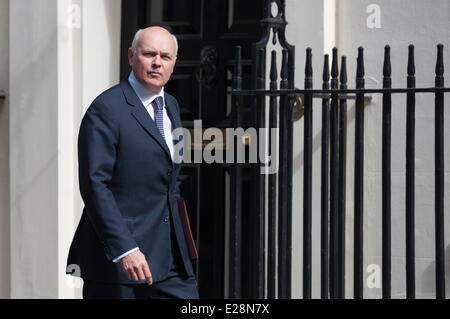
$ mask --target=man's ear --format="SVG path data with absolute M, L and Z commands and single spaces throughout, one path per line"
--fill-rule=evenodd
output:
M 172 70 L 170 74 L 173 74 L 175 66 L 176 66 L 177 58 L 177 56 L 175 56 L 174 61 L 172 68 Z
M 134 56 L 132 48 L 130 48 L 129 47 L 128 52 L 129 65 L 132 66 L 133 62 L 133 58 Z

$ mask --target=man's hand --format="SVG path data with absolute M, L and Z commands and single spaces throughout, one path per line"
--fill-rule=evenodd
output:
M 136 250 L 123 258 L 120 261 L 127 276 L 131 280 L 138 281 L 147 282 L 148 286 L 152 284 L 152 276 L 148 265 L 145 257 L 140 250 Z

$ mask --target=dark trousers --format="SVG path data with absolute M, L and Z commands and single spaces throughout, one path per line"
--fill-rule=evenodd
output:
M 175 234 L 171 230 L 171 243 L 172 251 L 170 272 L 165 280 L 155 283 L 149 286 L 145 283 L 133 284 L 120 284 L 102 283 L 94 281 L 85 280 L 83 287 L 83 298 L 86 299 L 199 299 L 197 287 L 197 282 L 195 277 L 188 277 L 185 271 L 180 252 L 176 243 Z M 172 219 L 170 219 L 172 228 L 173 229 Z
M 86 299 L 198 299 L 197 283 L 195 277 L 180 277 L 178 274 L 172 277 L 169 277 L 165 280 L 148 286 L 147 284 L 129 284 L 131 285 L 101 283 L 92 281 L 85 281 L 83 288 L 83 298 Z

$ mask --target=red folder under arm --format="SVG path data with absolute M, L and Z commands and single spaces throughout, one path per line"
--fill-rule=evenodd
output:
M 190 259 L 196 259 L 198 258 L 198 254 L 195 242 L 192 233 L 189 220 L 187 211 L 185 203 L 183 198 L 182 197 L 178 199 L 178 206 L 179 214 L 183 229 L 184 234 L 186 241 Z

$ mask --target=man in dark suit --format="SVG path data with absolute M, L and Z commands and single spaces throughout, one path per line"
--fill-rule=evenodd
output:
M 104 92 L 93 101 L 82 121 L 79 134 L 78 146 L 80 191 L 85 205 L 82 216 L 71 245 L 68 258 L 68 269 L 73 269 L 73 265 L 77 265 L 84 282 L 83 298 L 198 298 L 197 286 L 178 211 L 177 200 L 180 195 L 177 180 L 180 169 L 180 161 L 174 159 L 181 154 L 174 154 L 173 130 L 181 127 L 179 107 L 176 99 L 163 90 L 173 71 L 177 54 L 177 40 L 165 28 L 151 27 L 137 32 L 128 54 L 132 71 L 128 79 Z

